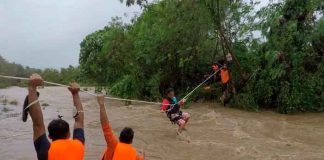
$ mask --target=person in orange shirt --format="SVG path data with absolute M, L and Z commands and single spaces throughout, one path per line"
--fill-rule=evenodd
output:
M 221 70 L 220 71 L 221 80 L 222 86 L 223 95 L 220 98 L 221 102 L 225 105 L 225 103 L 224 103 L 226 98 L 228 97 L 230 85 L 231 79 L 231 75 L 229 70 L 227 66 L 227 63 L 225 62 Z
M 84 144 L 85 140 L 84 135 L 84 121 L 83 108 L 80 99 L 79 94 L 80 86 L 76 83 L 71 83 L 69 89 L 72 94 L 73 100 L 75 106 L 77 111 L 75 117 L 74 115 L 75 120 L 73 136 L 73 139 L 70 139 L 70 135 L 69 124 L 65 121 L 60 118 L 51 121 L 48 126 L 49 138 L 52 139 L 52 143 L 50 143 L 46 136 L 45 127 L 43 120 L 43 116 L 41 108 L 38 100 L 38 96 L 37 87 L 42 86 L 43 82 L 42 77 L 37 74 L 32 74 L 29 80 L 28 87 L 28 96 L 26 97 L 25 104 L 23 107 L 23 120 L 26 121 L 29 112 L 33 123 L 33 136 L 34 144 L 37 155 L 38 160 L 82 160 L 84 156 Z
M 100 107 L 100 119 L 105 139 L 107 146 L 101 158 L 101 160 L 144 160 L 145 156 L 144 153 L 137 153 L 136 149 L 132 146 L 133 139 L 134 135 L 134 131 L 130 128 L 127 127 L 122 130 L 119 137 L 119 140 L 117 140 L 116 136 L 113 134 L 112 129 L 109 123 L 108 117 L 106 113 L 104 101 L 104 97 L 102 95 L 97 97 L 97 100 Z

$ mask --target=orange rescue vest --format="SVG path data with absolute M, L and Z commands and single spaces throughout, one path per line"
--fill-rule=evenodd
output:
M 78 140 L 73 140 L 67 139 L 65 140 L 57 140 L 51 143 L 50 148 L 48 152 L 48 160 L 83 160 L 84 158 L 84 145 Z
M 221 72 L 221 80 L 223 84 L 228 83 L 230 79 L 229 70 L 226 70 L 222 69 Z
M 113 160 L 136 160 L 137 154 L 136 150 L 133 148 L 131 144 L 127 144 L 119 142 L 117 145 L 117 146 L 114 153 Z

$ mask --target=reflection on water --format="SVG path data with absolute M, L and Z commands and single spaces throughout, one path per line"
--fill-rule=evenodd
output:
M 143 148 L 146 153 L 147 159 L 151 160 L 188 160 L 241 159 L 251 160 L 252 159 L 298 159 L 324 159 L 324 114 L 281 115 L 273 112 L 265 112 L 257 113 L 249 112 L 222 107 L 215 104 L 193 104 L 186 111 L 191 113 L 192 117 L 187 128 L 188 130 L 181 136 L 176 136 L 176 126 L 171 124 L 169 120 L 166 119 L 164 114 L 157 113 L 159 106 L 135 104 L 127 107 L 123 106 L 124 103 L 116 101 L 107 101 L 107 108 L 108 114 L 116 134 L 126 126 L 131 127 L 135 130 L 135 136 L 134 145 L 138 148 Z M 20 120 L 21 104 L 27 92 L 24 88 L 13 87 L 15 88 L 0 90 L 0 96 L 5 95 L 12 100 L 17 100 L 21 103 L 16 106 L 5 106 L 10 109 L 13 109 L 6 112 L 0 112 L 0 159 L 36 159 L 36 155 L 33 147 L 32 134 L 32 124 L 30 118 L 25 124 Z M 86 156 L 86 160 L 98 160 L 105 146 L 105 143 L 100 126 L 99 117 L 99 109 L 94 98 L 87 95 L 81 94 L 85 112 Z M 71 97 L 66 88 L 54 87 L 49 87 L 40 90 L 40 101 L 51 105 L 43 108 L 44 117 L 46 125 L 59 114 L 65 117 L 72 127 L 73 121 L 71 112 L 73 107 Z M 0 111 L 5 107 L 0 103 Z

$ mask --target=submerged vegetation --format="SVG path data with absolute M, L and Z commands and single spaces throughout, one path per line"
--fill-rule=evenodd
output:
M 240 86 L 239 91 L 232 100 L 233 104 L 249 110 L 257 110 L 265 106 L 270 107 L 282 113 L 288 113 L 300 111 L 324 111 L 324 65 L 323 61 L 324 45 L 324 35 L 323 2 L 319 0 L 302 1 L 298 0 L 287 0 L 276 3 L 272 2 L 267 6 L 257 10 L 258 2 L 252 1 L 204 0 L 162 0 L 151 4 L 144 1 L 138 0 L 136 1 L 127 1 L 127 5 L 137 4 L 143 6 L 143 13 L 139 16 L 134 18 L 131 24 L 124 24 L 119 18 L 115 18 L 104 28 L 85 37 L 81 44 L 80 57 L 80 71 L 83 77 L 90 80 L 105 89 L 111 94 L 127 98 L 134 98 L 154 100 L 159 100 L 164 89 L 168 87 L 174 87 L 181 96 L 203 80 L 204 74 L 210 71 L 210 63 L 223 58 L 228 52 L 233 55 L 235 62 L 231 67 L 234 81 Z
M 18 105 L 18 101 L 17 100 L 13 100 L 8 103 L 11 105 Z

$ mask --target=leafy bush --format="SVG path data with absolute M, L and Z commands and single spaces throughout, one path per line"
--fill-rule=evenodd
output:
M 255 14 L 253 9 L 257 4 L 253 2 L 245 3 L 241 1 L 213 0 L 194 1 L 186 0 L 181 1 L 163 0 L 155 3 L 143 5 L 144 11 L 139 17 L 135 17 L 131 24 L 123 24 L 119 18 L 114 18 L 106 27 L 87 36 L 81 43 L 80 58 L 80 72 L 84 78 L 96 83 L 101 88 L 105 88 L 110 94 L 126 98 L 135 98 L 157 100 L 163 95 L 163 91 L 169 87 L 174 87 L 181 98 L 202 81 L 204 74 L 210 72 L 209 65 L 216 60 L 223 59 L 225 54 L 232 51 L 240 63 L 236 62 L 231 67 L 234 82 L 242 85 L 238 94 L 234 96 L 232 103 L 239 107 L 249 110 L 257 111 L 265 107 L 270 107 L 282 113 L 290 113 L 304 111 L 324 111 L 323 94 L 324 86 L 323 82 L 324 28 L 323 12 L 319 12 L 320 4 L 319 0 L 302 1 L 298 0 L 289 0 L 272 3 Z M 198 99 L 205 91 L 199 90 L 191 96 Z M 259 32 L 261 37 L 256 37 L 253 32 Z M 221 94 L 218 86 L 217 94 Z

